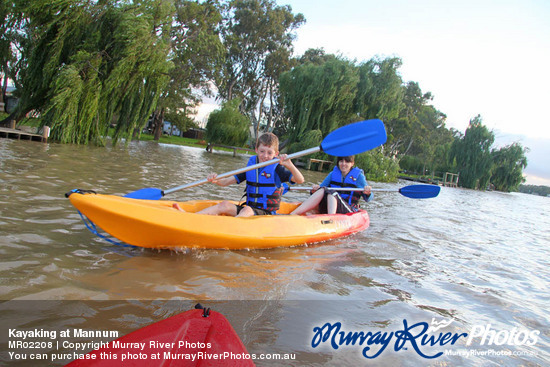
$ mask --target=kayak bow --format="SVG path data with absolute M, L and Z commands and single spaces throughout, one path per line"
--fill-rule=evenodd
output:
M 113 341 L 99 349 L 92 351 L 67 365 L 69 367 L 79 367 L 92 366 L 96 367 L 115 366 L 164 366 L 211 367 L 220 366 L 223 359 L 223 366 L 246 367 L 251 367 L 255 365 L 241 340 L 227 319 L 221 314 L 207 308 L 187 311 L 142 328 Z M 136 349 L 133 345 L 143 345 L 143 349 Z M 202 307 L 198 304 L 196 308 Z

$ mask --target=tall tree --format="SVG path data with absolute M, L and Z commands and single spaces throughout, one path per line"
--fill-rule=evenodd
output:
M 401 87 L 402 91 L 402 104 L 397 117 L 390 118 L 385 120 L 388 137 L 387 151 L 389 155 L 402 155 L 413 154 L 411 151 L 415 144 L 419 147 L 424 133 L 422 123 L 419 119 L 422 110 L 432 98 L 431 93 L 423 93 L 417 82 L 409 82 Z
M 0 103 L 5 103 L 4 99 L 9 79 L 15 79 L 16 72 L 15 67 L 17 47 L 19 43 L 18 29 L 21 27 L 19 15 L 15 8 L 13 1 L 4 0 L 0 0 Z M 0 112 L 4 112 L 2 109 Z
M 306 64 L 310 63 L 316 65 L 321 65 L 327 61 L 332 60 L 338 58 L 333 54 L 327 54 L 323 48 L 315 48 L 317 49 L 310 48 L 305 51 L 303 55 L 298 58 L 298 64 Z
M 446 115 L 437 110 L 433 105 L 425 105 L 420 108 L 416 115 L 418 122 L 417 126 L 418 130 L 416 133 L 417 139 L 411 150 L 415 154 L 424 162 L 424 171 L 429 168 L 434 176 L 434 170 L 436 163 L 442 164 L 447 160 L 446 153 L 447 147 L 452 141 L 452 136 L 450 131 L 445 127 Z
M 492 157 L 494 167 L 491 178 L 491 182 L 495 187 L 496 190 L 507 192 L 513 191 L 517 191 L 521 183 L 525 182 L 523 175 L 523 169 L 527 167 L 527 159 L 525 155 L 528 151 L 528 148 L 524 148 L 520 143 L 514 143 L 494 151 L 493 150 Z
M 1 92 L 0 99 L 4 102 L 3 98 L 5 95 L 9 80 L 15 84 L 17 95 L 22 90 L 21 83 L 22 73 L 26 68 L 28 55 L 27 51 L 33 40 L 27 30 L 29 27 L 29 21 L 24 12 L 24 3 L 13 0 L 0 0 L 0 82 Z M 15 113 L 0 122 L 0 126 L 8 124 L 17 117 Z
M 260 89 L 257 117 L 252 118 L 255 129 L 255 137 L 259 137 L 260 122 L 264 121 L 266 125 L 265 130 L 270 132 L 278 121 L 283 118 L 284 108 L 280 100 L 279 83 L 279 79 L 283 72 L 290 70 L 291 66 L 295 64 L 295 60 L 291 58 L 291 51 L 286 48 L 280 48 L 275 51 L 266 57 L 264 77 L 262 80 L 262 86 Z
M 359 78 L 358 89 L 356 97 L 356 109 L 360 116 L 366 119 L 377 118 L 386 121 L 397 118 L 404 106 L 402 101 L 403 99 L 402 80 L 398 70 L 402 64 L 401 58 L 388 58 L 384 59 L 374 58 L 359 66 Z
M 242 114 L 239 110 L 239 106 L 241 102 L 239 98 L 235 98 L 224 103 L 221 108 L 211 113 L 208 119 L 207 128 L 206 139 L 211 142 L 235 146 L 243 146 L 247 141 L 249 134 L 249 123 L 247 117 Z
M 33 42 L 25 49 L 23 57 L 28 61 L 21 79 L 22 91 L 19 107 L 14 117 L 19 120 L 28 112 L 34 110 L 42 113 L 42 123 L 52 127 L 52 138 L 62 142 L 83 143 L 93 142 L 101 144 L 110 124 L 116 124 L 114 138 L 127 137 L 144 123 L 153 110 L 161 91 L 166 85 L 171 64 L 167 59 L 168 50 L 165 33 L 171 25 L 172 4 L 167 0 L 144 0 L 130 4 L 126 1 L 108 0 L 97 2 L 84 2 L 76 0 L 38 0 L 25 4 L 21 9 L 27 19 L 26 33 Z
M 492 159 L 490 150 L 495 138 L 493 132 L 489 131 L 482 123 L 482 117 L 479 115 L 470 121 L 469 125 L 465 132 L 464 136 L 454 141 L 451 150 L 450 158 L 456 160 L 456 164 L 459 175 L 459 184 L 464 187 L 475 189 L 485 189 L 491 177 Z
M 269 122 L 273 122 L 273 115 L 272 102 L 277 101 L 273 94 L 277 92 L 277 79 L 282 72 L 290 68 L 289 60 L 292 49 L 292 42 L 295 37 L 293 33 L 305 20 L 302 14 L 294 15 L 290 6 L 277 6 L 274 0 L 233 0 L 228 3 L 222 35 L 225 47 L 227 51 L 222 82 L 217 85 L 220 97 L 224 100 L 230 100 L 237 96 L 243 100 L 241 108 L 254 124 L 257 132 L 262 120 L 266 114 L 271 115 Z
M 312 130 L 319 130 L 323 137 L 340 126 L 360 119 L 354 111 L 354 105 L 359 77 L 356 68 L 353 63 L 347 60 L 334 58 L 329 58 L 323 63 L 318 65 L 311 63 L 302 64 L 283 74 L 280 79 L 281 94 L 284 100 L 285 112 L 290 122 L 287 131 L 290 142 L 297 142 L 302 139 L 305 133 Z
M 175 0 L 175 13 L 170 32 L 170 48 L 169 57 L 174 66 L 170 72 L 170 80 L 167 86 L 162 92 L 158 105 L 153 115 L 155 139 L 159 138 L 162 132 L 162 123 L 165 116 L 181 130 L 185 130 L 192 122 L 188 116 L 192 110 L 200 101 L 200 95 L 211 95 L 211 89 L 212 81 L 220 81 L 220 69 L 222 64 L 224 53 L 223 45 L 219 36 L 219 30 L 222 17 L 219 3 L 212 1 L 200 2 L 196 0 Z

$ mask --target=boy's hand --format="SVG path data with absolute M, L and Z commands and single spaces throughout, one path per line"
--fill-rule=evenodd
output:
M 217 174 L 215 173 L 210 173 L 207 177 L 207 181 L 214 183 L 217 183 Z
M 291 181 L 299 184 L 304 182 L 304 178 L 300 171 L 295 166 L 289 158 L 288 160 L 288 155 L 286 154 L 281 154 L 280 156 L 279 154 L 280 163 L 282 166 L 289 170 L 292 174 L 292 176 Z
M 287 160 L 288 155 L 286 154 L 281 154 L 280 156 L 279 154 L 280 163 L 282 166 L 288 169 L 290 169 L 293 165 L 293 164 L 291 160 Z
M 207 177 L 207 181 L 208 181 L 215 184 L 219 186 L 227 186 L 237 182 L 235 177 L 233 176 L 218 179 L 216 173 L 210 173 Z

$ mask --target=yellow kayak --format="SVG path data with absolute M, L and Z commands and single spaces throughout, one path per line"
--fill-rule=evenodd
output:
M 282 203 L 278 215 L 241 218 L 222 216 L 199 215 L 194 213 L 219 202 L 212 200 L 200 200 L 177 202 L 185 213 L 173 208 L 174 201 L 160 200 L 146 200 L 84 192 L 75 190 L 68 195 L 71 202 L 81 214 L 110 235 L 128 244 L 148 248 L 166 248 L 170 249 L 187 248 L 238 249 L 256 249 L 309 244 L 350 235 L 368 228 L 370 218 L 365 210 L 347 214 L 297 216 L 299 215 L 283 215 L 290 213 L 299 203 Z

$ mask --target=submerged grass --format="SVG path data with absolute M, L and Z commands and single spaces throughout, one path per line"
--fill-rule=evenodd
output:
M 206 147 L 206 142 L 203 140 L 189 138 L 174 136 L 162 135 L 159 140 L 159 143 L 176 145 L 180 145 L 196 147 Z M 154 136 L 150 134 L 143 134 L 143 132 L 140 136 L 139 141 L 154 141 Z
M 162 135 L 158 141 L 159 143 L 176 145 L 205 148 L 208 143 L 204 140 L 166 135 Z M 32 127 L 38 127 L 42 124 L 40 118 L 26 118 L 21 121 L 21 125 Z M 136 141 L 154 141 L 154 135 L 150 134 L 142 133 Z M 232 152 L 232 149 L 229 149 L 220 147 L 216 147 L 216 150 L 221 150 L 228 151 Z M 0 119 L 8 116 L 7 114 L 0 112 Z M 114 129 L 110 127 L 108 134 L 110 136 L 112 136 Z

